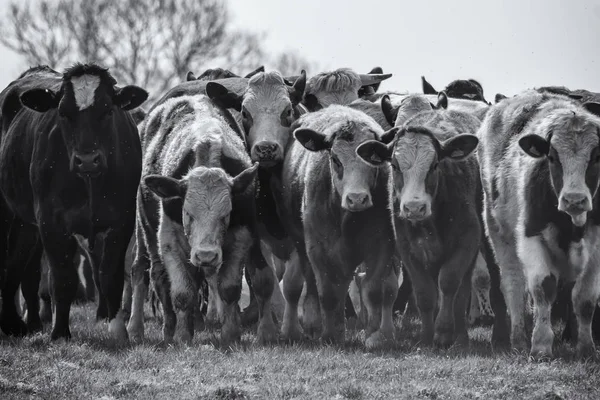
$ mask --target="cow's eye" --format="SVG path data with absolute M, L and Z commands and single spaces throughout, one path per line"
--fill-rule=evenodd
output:
M 549 162 L 552 163 L 556 162 L 555 161 L 555 158 L 551 155 L 549 154 L 547 157 Z
M 338 158 L 335 154 L 331 154 L 333 155 L 331 157 L 335 167 L 338 168 L 342 168 L 342 164 Z

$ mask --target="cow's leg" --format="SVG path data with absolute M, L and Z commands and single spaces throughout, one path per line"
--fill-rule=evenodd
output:
M 259 240 L 254 240 L 249 250 L 249 264 L 250 268 L 253 288 L 258 306 L 259 314 L 259 324 L 257 330 L 257 338 L 259 342 L 264 344 L 276 341 L 278 335 L 277 328 L 273 319 L 272 304 L 272 297 L 277 280 L 273 269 L 267 262 L 261 250 Z
M 150 273 L 154 288 L 153 293 L 155 293 L 161 305 L 163 317 L 163 341 L 170 344 L 173 340 L 175 332 L 177 318 L 175 312 L 171 295 L 171 285 L 170 278 L 163 263 L 158 254 L 153 254 L 151 260 L 151 266 Z M 142 312 L 143 310 L 143 302 L 142 304 Z
M 557 289 L 558 275 L 551 269 L 552 263 L 551 257 L 546 248 L 545 244 L 539 236 L 534 237 L 521 237 L 517 243 L 517 250 L 524 267 L 524 271 L 526 275 L 529 292 L 533 300 L 534 318 L 534 327 L 532 335 L 531 355 L 535 357 L 552 357 L 552 348 L 554 337 L 551 324 L 551 307 L 556 297 Z
M 21 289 L 27 305 L 27 316 L 26 321 L 28 333 L 38 332 L 42 330 L 42 322 L 40 318 L 39 305 L 40 303 L 38 294 L 41 276 L 41 259 L 43 248 L 39 239 L 37 238 L 38 234 L 35 228 L 31 226 L 28 233 L 31 237 L 31 243 L 35 243 L 34 247 L 30 249 L 31 254 L 26 264 L 24 274 L 21 281 Z
M 48 261 L 44 252 L 42 252 L 41 263 L 41 273 L 39 291 L 39 295 L 41 303 L 40 310 L 40 318 L 43 323 L 51 323 L 52 319 L 52 313 L 49 283 L 49 270 Z
M 139 231 L 136 231 L 136 241 L 134 261 L 131 267 L 131 281 L 132 292 L 131 313 L 127 328 L 130 338 L 135 341 L 143 340 L 144 336 L 144 304 L 147 298 L 149 282 L 150 262 L 145 242 Z
M 50 271 L 49 282 L 53 312 L 53 326 L 51 334 L 51 340 L 66 339 L 70 339 L 71 335 L 69 327 L 69 319 L 70 309 L 76 293 L 78 280 L 77 269 L 73 262 L 73 260 L 77 247 L 74 239 L 66 233 L 60 232 L 55 232 L 45 229 L 52 225 L 41 223 L 40 231 L 45 251 L 48 259 Z
M 94 279 L 92 266 L 86 261 L 81 264 L 82 272 L 85 282 L 85 297 L 87 301 L 91 302 L 95 302 L 96 292 L 96 287 L 94 283 Z
M 223 305 L 220 295 L 219 297 L 218 280 L 218 275 L 215 274 L 208 277 L 207 281 L 209 289 L 208 294 L 207 310 L 206 319 L 207 326 L 215 329 L 221 326 L 223 319 Z
M 107 315 L 109 322 L 109 332 L 117 341 L 126 341 L 128 337 L 127 332 L 121 312 L 121 305 L 123 293 L 125 257 L 131 236 L 132 229 L 124 229 L 120 230 L 110 230 L 105 234 L 99 234 L 103 236 L 103 244 L 98 248 L 102 250 L 102 256 L 99 268 L 101 295 L 104 299 L 107 311 Z M 97 246 L 99 240 L 96 240 Z
M 525 312 L 526 290 L 525 277 L 522 265 L 516 252 L 515 246 L 516 240 L 512 235 L 502 234 L 494 219 L 486 213 L 486 224 L 489 237 L 493 246 L 495 258 L 502 272 L 501 283 L 501 288 L 503 293 L 503 297 L 509 310 L 511 326 L 510 333 L 510 342 L 512 347 L 518 350 L 525 350 L 529 347 L 525 327 Z M 500 307 L 493 309 L 496 317 L 492 339 L 492 343 L 499 345 L 503 343 L 502 332 L 503 334 L 502 319 L 504 316 Z M 495 272 L 490 267 L 492 265 L 488 260 L 488 266 L 490 274 L 492 289 L 495 287 Z
M 298 304 L 303 288 L 304 278 L 299 258 L 298 252 L 294 249 L 287 263 L 283 277 L 283 292 L 286 303 L 285 306 L 283 321 L 281 329 L 281 334 L 283 339 L 289 341 L 299 341 L 302 337 L 302 330 L 300 326 L 298 315 Z
M 457 315 L 461 314 L 460 323 L 464 331 L 459 333 L 466 334 L 465 320 L 466 312 L 466 299 L 462 299 L 461 304 L 456 304 L 456 300 L 459 295 L 459 289 L 463 283 L 465 277 L 469 277 L 465 284 L 470 285 L 471 273 L 473 267 L 478 253 L 478 241 L 476 241 L 477 246 L 474 250 L 468 247 L 456 249 L 452 255 L 443 265 L 440 270 L 438 277 L 438 285 L 441 296 L 440 309 L 435 322 L 435 326 L 434 343 L 438 346 L 446 348 L 452 345 L 455 341 L 457 332 L 455 323 Z M 470 238 L 465 238 L 464 244 L 468 244 Z M 457 306 L 458 305 L 463 308 L 458 311 Z
M 362 297 L 368 315 L 368 319 L 366 331 L 366 340 L 365 344 L 368 349 L 374 349 L 382 346 L 394 339 L 393 308 L 398 292 L 398 276 L 392 264 L 391 258 L 384 255 L 380 254 L 373 265 L 370 260 L 367 263 L 366 274 L 362 282 Z
M 309 338 L 316 339 L 320 337 L 322 329 L 321 320 L 321 311 L 316 280 L 313 270 L 308 259 L 300 257 L 301 262 L 300 263 L 304 272 L 304 283 L 306 287 L 306 294 L 302 306 L 302 324 L 304 332 Z
M 591 250 L 590 259 L 587 266 L 582 274 L 577 280 L 573 288 L 572 295 L 573 310 L 577 320 L 577 356 L 581 358 L 594 357 L 595 353 L 595 348 L 592 336 L 592 323 L 597 302 L 600 296 L 600 269 L 597 267 L 600 263 L 600 256 L 596 247 Z M 598 242 L 593 244 L 598 247 Z
M 467 317 L 468 303 L 471 296 L 472 282 L 471 269 L 469 269 L 464 276 L 455 298 L 454 303 L 454 321 L 455 343 L 460 346 L 468 346 L 469 341 L 468 332 L 468 324 Z
M 419 311 L 422 326 L 421 327 L 420 343 L 425 346 L 429 346 L 433 343 L 434 333 L 434 314 L 437 303 L 438 293 L 437 287 L 426 267 L 410 260 L 405 260 L 403 257 L 403 262 L 411 279 L 413 291 L 416 300 L 416 304 Z

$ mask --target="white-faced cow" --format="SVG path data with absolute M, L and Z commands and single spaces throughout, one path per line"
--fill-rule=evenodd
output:
M 369 317 L 366 333 L 366 347 L 376 347 L 393 338 L 392 308 L 398 289 L 397 274 L 391 262 L 394 251 L 394 230 L 391 212 L 391 168 L 372 169 L 357 158 L 355 150 L 362 143 L 368 140 L 391 141 L 397 129 L 386 132 L 371 118 L 363 113 L 344 106 L 331 105 L 322 110 L 302 116 L 294 125 L 294 141 L 286 157 L 283 174 L 286 191 L 284 195 L 285 220 L 297 250 L 296 262 L 302 265 L 301 270 L 312 268 L 317 285 L 322 323 L 321 340 L 338 343 L 343 342 L 345 330 L 344 306 L 349 286 L 358 265 L 365 263 L 365 274 L 362 290 Z M 290 309 L 297 309 L 298 298 L 285 294 Z M 298 321 L 285 321 L 291 323 L 292 334 L 298 334 Z
M 34 250 L 39 236 L 49 262 L 53 308 L 53 323 L 51 339 L 70 338 L 69 319 L 71 304 L 77 289 L 77 268 L 72 261 L 79 244 L 87 237 L 98 269 L 100 296 L 105 298 L 106 316 L 110 320 L 109 331 L 118 339 L 126 339 L 127 333 L 119 313 L 123 286 L 124 260 L 128 242 L 135 224 L 135 195 L 141 172 L 141 149 L 137 129 L 128 111 L 138 106 L 148 97 L 147 91 L 135 86 L 116 87 L 116 82 L 107 70 L 93 64 L 77 64 L 61 74 L 47 73 L 32 76 L 37 78 L 36 85 L 24 84 L 25 89 L 17 82 L 2 103 L 3 115 L 14 115 L 9 121 L 3 121 L 2 142 L 0 146 L 0 189 L 9 213 L 20 238 L 28 237 L 30 241 L 26 247 Z M 3 310 L 1 324 L 4 331 L 8 325 L 10 333 L 19 333 L 20 318 Z M 16 257 L 9 248 L 8 268 L 26 265 L 27 258 Z M 19 282 L 12 280 L 10 287 L 5 286 L 3 294 L 16 288 Z M 16 109 L 16 99 L 20 99 L 21 106 Z
M 271 272 L 261 253 L 256 222 L 255 193 L 255 179 L 258 165 L 253 165 L 247 153 L 236 124 L 232 123 L 231 115 L 204 94 L 170 99 L 153 110 L 144 129 L 152 139 L 148 141 L 143 168 L 143 180 L 140 186 L 138 209 L 138 252 L 135 263 L 145 262 L 144 254 L 150 259 L 152 275 L 165 313 L 164 340 L 171 341 L 175 332 L 175 316 L 173 309 L 179 314 L 181 340 L 189 343 L 194 333 L 193 310 L 197 303 L 198 283 L 204 277 L 215 281 L 219 296 L 224 303 L 222 336 L 223 342 L 238 341 L 241 333 L 238 301 L 240 297 L 242 267 L 255 264 L 253 279 L 262 314 L 257 336 L 261 342 L 273 341 L 277 334 L 270 310 L 270 299 L 273 287 Z M 140 328 L 131 321 L 129 328 L 131 332 Z M 161 199 L 160 204 L 152 193 Z
M 480 130 L 481 145 L 478 154 L 482 168 L 482 176 L 485 192 L 485 212 L 486 230 L 492 241 L 497 258 L 502 270 L 503 288 L 511 316 L 511 343 L 514 348 L 527 349 L 527 341 L 524 325 L 526 289 L 533 299 L 535 320 L 531 344 L 531 354 L 535 356 L 551 356 L 554 335 L 551 326 L 551 307 L 555 298 L 559 279 L 574 282 L 572 297 L 574 311 L 577 319 L 578 353 L 581 357 L 591 355 L 594 348 L 590 328 L 596 302 L 600 293 L 600 208 L 597 195 L 600 167 L 600 119 L 589 111 L 597 112 L 600 105 L 593 103 L 584 106 L 568 97 L 531 90 L 502 101 L 492 107 Z
M 476 158 L 468 156 L 477 148 L 478 139 L 473 134 L 479 126 L 479 121 L 471 115 L 454 111 L 434 110 L 419 113 L 406 122 L 394 141 L 388 144 L 373 140 L 363 144 L 357 149 L 357 153 L 365 162 L 378 167 L 391 164 L 394 170 L 394 191 L 396 223 L 397 249 L 411 278 L 422 321 L 421 342 L 425 345 L 435 344 L 444 347 L 457 343 L 464 344 L 468 342 L 466 319 L 466 309 L 471 282 L 471 273 L 479 252 L 482 233 L 481 222 L 478 215 L 477 194 L 481 188 Z M 439 295 L 441 299 L 439 312 L 435 315 Z

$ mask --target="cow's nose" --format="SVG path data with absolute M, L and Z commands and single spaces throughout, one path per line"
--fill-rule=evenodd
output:
M 255 161 L 275 161 L 282 158 L 282 151 L 280 151 L 280 146 L 276 143 L 271 142 L 267 141 L 263 141 L 256 144 L 253 148 L 253 154 L 255 157 Z
M 372 203 L 371 197 L 369 193 L 361 192 L 363 193 L 348 193 L 346 196 L 346 208 L 350 211 L 361 211 L 371 207 Z
M 98 150 L 86 153 L 79 153 L 77 151 L 74 155 L 74 164 L 78 171 L 79 172 L 85 174 L 90 174 L 97 173 L 101 169 L 102 165 L 102 155 Z
M 427 210 L 427 206 L 426 202 L 422 201 L 411 201 L 403 204 L 403 209 L 404 213 L 408 219 L 412 219 L 417 220 L 422 219 L 426 217 Z
M 197 265 L 202 266 L 215 266 L 219 261 L 219 255 L 218 251 L 214 250 L 198 250 L 195 254 L 195 258 Z
M 571 193 L 567 193 L 563 195 L 563 200 L 566 209 L 580 209 L 584 211 L 586 204 L 587 200 L 587 196 L 585 193 L 577 192 L 573 192 Z

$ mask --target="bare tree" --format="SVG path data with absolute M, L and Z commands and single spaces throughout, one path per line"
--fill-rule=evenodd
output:
M 236 32 L 228 29 L 229 19 L 226 3 L 221 0 L 46 0 L 34 2 L 14 0 L 10 5 L 6 23 L 0 29 L 0 43 L 25 57 L 29 64 L 47 64 L 54 68 L 61 68 L 78 61 L 87 62 L 97 62 L 109 68 L 118 81 L 137 84 L 148 89 L 152 98 L 156 98 L 181 79 L 188 70 L 199 70 L 217 62 L 223 62 L 225 67 L 233 66 L 240 69 L 254 69 L 265 56 L 259 43 L 263 35 L 245 32 Z
M 274 69 L 280 72 L 285 76 L 299 75 L 303 68 L 310 75 L 317 74 L 323 70 L 322 66 L 318 63 L 307 59 L 302 56 L 297 52 L 289 50 L 284 52 L 279 53 L 272 57 L 269 66 Z

